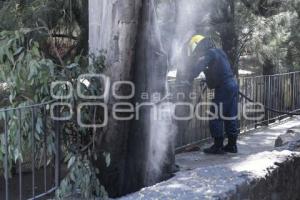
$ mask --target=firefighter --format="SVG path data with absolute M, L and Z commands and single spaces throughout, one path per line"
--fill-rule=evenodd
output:
M 201 35 L 196 35 L 191 38 L 188 47 L 189 60 L 188 65 L 189 77 L 187 77 L 189 82 L 192 83 L 195 78 L 203 71 L 205 75 L 208 88 L 215 90 L 215 95 L 213 100 L 214 106 L 211 106 L 210 112 L 215 116 L 209 121 L 209 126 L 211 134 L 214 140 L 214 144 L 210 147 L 204 150 L 204 153 L 211 154 L 223 154 L 227 152 L 234 153 L 238 153 L 237 144 L 236 145 L 239 132 L 238 123 L 238 92 L 239 88 L 227 56 L 223 50 L 216 48 L 212 40 Z M 228 143 L 225 147 L 223 146 L 224 136 L 224 131 L 228 138 Z

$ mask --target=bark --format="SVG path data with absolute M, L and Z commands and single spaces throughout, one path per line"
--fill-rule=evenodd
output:
M 88 44 L 89 31 L 88 24 L 89 26 L 88 15 L 88 1 L 84 0 L 82 2 L 82 7 L 81 7 L 75 3 L 72 4 L 73 7 L 72 7 L 74 15 L 78 24 L 80 28 L 80 37 L 77 45 L 76 46 L 76 55 L 82 54 L 83 55 L 88 55 L 88 49 L 89 51 Z
M 167 56 L 162 48 L 156 27 L 155 16 L 153 8 L 153 0 L 144 0 L 140 19 L 141 19 L 138 30 L 139 32 L 136 49 L 137 52 L 135 61 L 134 82 L 136 86 L 136 93 L 135 102 L 141 103 L 145 102 L 142 98 L 142 93 L 146 93 L 150 95 L 154 93 L 159 93 L 163 95 L 165 92 L 165 85 L 167 69 Z M 133 192 L 149 184 L 147 181 L 148 177 L 147 164 L 147 154 L 149 150 L 149 145 L 150 123 L 150 107 L 143 107 L 140 111 L 140 116 L 139 120 L 132 123 L 130 134 L 128 138 L 128 156 L 126 172 L 127 172 L 126 185 L 124 184 L 126 193 Z M 163 168 L 168 170 L 168 166 Z M 146 102 L 150 102 L 147 99 Z
M 137 31 L 137 27 L 139 20 L 139 16 L 142 0 L 114 0 L 92 1 L 90 0 L 89 12 L 105 12 L 110 14 L 108 15 L 100 15 L 105 18 L 96 19 L 92 22 L 90 18 L 90 47 L 97 47 L 91 51 L 97 54 L 98 50 L 104 49 L 107 51 L 106 56 L 106 64 L 109 69 L 107 73 L 111 79 L 112 83 L 116 81 L 131 81 L 133 78 L 133 65 Z M 98 160 L 95 164 L 100 170 L 100 178 L 101 182 L 112 197 L 123 195 L 123 183 L 126 184 L 126 181 L 124 180 L 127 143 L 128 136 L 130 128 L 130 121 L 116 121 L 109 112 L 109 119 L 107 128 L 103 132 L 99 132 L 98 136 L 96 139 L 96 148 L 101 159 L 103 151 L 111 154 L 111 165 L 107 168 L 104 159 Z M 108 106 L 109 111 L 114 104 L 125 100 L 120 100 L 116 99 L 112 96 L 110 96 Z M 116 93 L 121 95 L 127 92 L 118 88 Z M 107 28 L 101 32 L 105 25 L 104 23 L 109 23 Z M 97 38 L 101 38 L 104 40 L 99 40 L 99 44 Z M 101 24 L 101 20 L 103 20 L 104 24 Z M 96 44 L 91 43 L 96 42 Z

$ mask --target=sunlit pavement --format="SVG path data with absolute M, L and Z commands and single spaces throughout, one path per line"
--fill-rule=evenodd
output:
M 146 199 L 176 199 L 180 200 L 184 199 L 188 200 L 197 199 L 223 199 L 231 195 L 236 192 L 238 187 L 257 179 L 265 177 L 272 170 L 276 169 L 280 163 L 282 163 L 292 156 L 300 156 L 299 152 L 286 150 L 284 148 L 276 149 L 274 147 L 275 140 L 281 135 L 287 132 L 287 130 L 292 129 L 300 132 L 300 118 L 293 118 L 279 125 L 268 128 L 264 128 L 246 135 L 240 137 L 238 144 L 239 150 L 239 154 L 230 154 L 214 156 L 215 155 L 206 155 L 200 152 L 194 152 L 184 153 L 177 155 L 176 160 L 181 170 L 171 179 L 151 187 L 145 188 L 139 192 L 120 198 L 125 200 Z

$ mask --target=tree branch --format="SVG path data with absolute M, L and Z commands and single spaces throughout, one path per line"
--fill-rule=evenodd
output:
M 78 38 L 74 36 L 70 35 L 62 34 L 52 34 L 51 36 L 54 38 L 60 37 L 61 38 L 66 38 L 74 40 L 78 40 Z

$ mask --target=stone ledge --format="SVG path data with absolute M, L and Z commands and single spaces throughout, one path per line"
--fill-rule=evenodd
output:
M 275 163 L 276 167 L 268 169 L 268 173 L 263 177 L 254 179 L 246 184 L 240 185 L 237 188 L 237 192 L 234 194 L 229 196 L 229 199 L 239 200 L 242 199 L 250 199 L 256 200 L 260 199 L 283 200 L 296 200 L 300 198 L 300 157 L 298 153 L 287 158 L 284 162 L 280 163 Z
M 235 155 L 229 154 L 222 156 L 211 156 L 205 155 L 199 152 L 190 152 L 177 155 L 176 159 L 181 169 L 172 179 L 144 189 L 136 193 L 120 198 L 123 200 L 131 200 L 141 199 L 149 200 L 154 199 L 191 200 L 214 199 L 232 199 L 236 200 L 245 199 L 258 200 L 262 199 L 281 200 L 297 200 L 300 196 L 300 154 L 295 148 L 294 151 L 286 150 L 282 147 L 274 149 L 275 140 L 281 135 L 287 132 L 288 130 L 300 124 L 299 118 L 294 118 L 286 123 L 272 128 L 268 128 L 242 137 L 239 141 L 239 145 L 240 153 Z
M 151 187 L 146 188 L 134 194 L 122 198 L 123 200 L 150 199 L 194 200 L 211 199 L 273 199 L 296 200 L 299 195 L 300 179 L 300 153 L 288 151 L 274 151 L 272 152 L 264 152 L 250 157 L 246 162 L 239 165 L 234 165 L 230 164 L 213 166 L 186 171 L 178 173 L 174 178 Z M 253 164 L 261 163 L 257 165 Z M 262 158 L 264 162 L 262 163 Z

